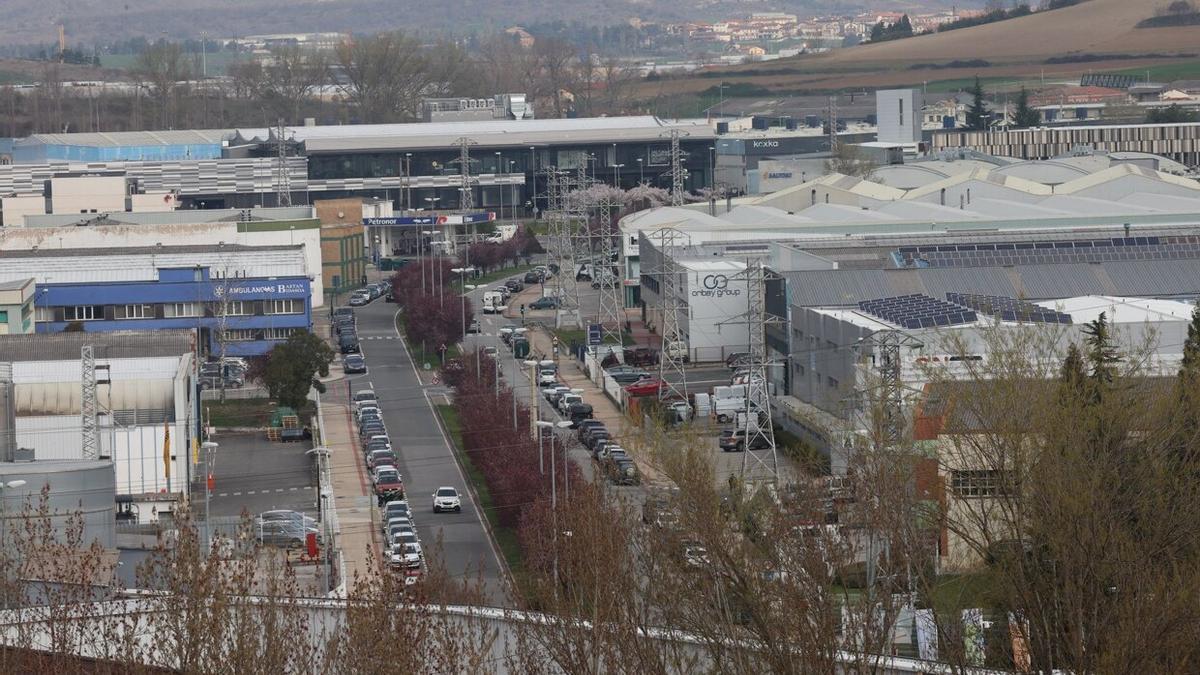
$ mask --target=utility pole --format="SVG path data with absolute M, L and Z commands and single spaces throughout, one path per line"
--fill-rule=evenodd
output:
M 464 216 L 468 214 L 474 209 L 473 190 L 471 168 L 470 146 L 477 144 L 471 138 L 461 137 L 455 141 L 459 147 L 459 157 L 456 161 L 459 165 L 460 187 L 460 209 Z M 469 225 L 469 232 L 463 231 L 468 240 L 466 249 L 468 257 L 467 262 L 469 267 L 469 246 L 474 243 L 474 223 Z
M 684 202 L 684 180 L 686 172 L 683 166 L 683 155 L 680 143 L 681 131 L 673 128 L 670 132 L 670 150 L 671 168 L 670 173 L 672 178 L 671 201 L 671 206 L 682 206 Z
M 280 117 L 276 129 L 276 142 L 277 160 L 276 175 L 277 205 L 283 207 L 290 207 L 292 203 L 290 174 L 287 159 L 287 149 L 286 128 L 284 124 L 284 120 Z
M 658 243 L 659 262 L 650 271 L 650 276 L 658 281 L 658 305 L 660 316 L 662 342 L 659 363 L 659 378 L 667 386 L 659 388 L 659 400 L 670 398 L 687 399 L 687 377 L 684 365 L 687 353 L 679 323 L 679 315 L 683 303 L 679 297 L 680 273 L 672 258 L 677 252 L 677 248 L 690 243 L 690 236 L 672 227 L 666 227 L 655 231 L 647 236 Z
M 96 365 L 93 345 L 83 345 L 81 349 L 81 373 L 82 455 L 84 459 L 97 459 L 99 455 L 99 441 L 97 387 Z
M 747 260 L 744 276 L 746 282 L 747 310 L 744 319 L 748 329 L 748 337 L 750 360 L 746 377 L 746 408 L 743 426 L 744 449 L 741 476 L 744 483 L 767 482 L 775 483 L 778 479 L 778 467 L 776 441 L 774 436 L 771 413 L 768 369 L 773 366 L 768 359 L 765 333 L 767 324 L 778 321 L 768 317 L 765 305 L 768 273 L 761 260 Z
M 614 214 L 620 206 L 610 197 L 604 197 L 599 201 L 597 212 L 598 222 L 595 235 L 599 245 L 591 248 L 596 252 L 601 265 L 593 265 L 592 273 L 594 281 L 599 284 L 599 296 L 597 322 L 602 328 L 601 343 L 611 342 L 622 345 L 621 329 L 623 314 L 622 288 L 618 282 L 620 275 L 614 273 L 614 257 L 618 250 L 617 238 L 619 233 L 614 222 Z
M 837 109 L 836 96 L 830 96 L 828 100 L 829 136 L 829 147 L 831 156 L 835 155 L 838 149 L 837 126 L 837 117 L 838 113 Z

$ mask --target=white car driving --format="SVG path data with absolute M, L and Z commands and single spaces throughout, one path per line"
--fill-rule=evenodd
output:
M 451 510 L 457 512 L 461 512 L 461 498 L 455 487 L 440 487 L 434 494 L 432 508 L 434 513 Z

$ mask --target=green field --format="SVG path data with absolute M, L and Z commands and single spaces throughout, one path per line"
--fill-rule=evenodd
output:
M 1148 78 L 1154 82 L 1169 82 L 1174 80 L 1191 79 L 1200 79 L 1200 59 L 1190 61 L 1154 66 L 1116 71 L 1117 74 L 1131 75 L 1140 79 Z

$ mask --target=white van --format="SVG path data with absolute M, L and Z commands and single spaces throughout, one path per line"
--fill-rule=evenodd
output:
M 503 312 L 506 308 L 504 297 L 502 293 L 495 291 L 488 291 L 483 294 L 482 303 L 482 311 L 486 314 L 494 314 Z

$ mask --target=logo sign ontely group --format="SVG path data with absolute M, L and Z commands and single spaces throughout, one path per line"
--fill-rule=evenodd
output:
M 709 274 L 700 278 L 700 284 L 701 288 L 694 290 L 690 293 L 694 297 L 713 297 L 718 298 L 728 296 L 738 296 L 742 292 L 738 289 L 729 289 L 729 276 L 722 274 Z

